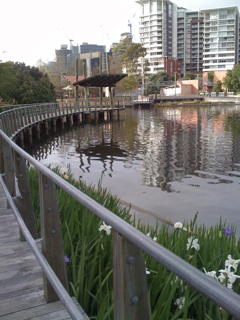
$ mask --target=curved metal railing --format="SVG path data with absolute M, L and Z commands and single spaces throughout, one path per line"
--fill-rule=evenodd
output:
M 114 269 L 114 300 L 115 318 L 120 320 L 127 319 L 121 313 L 122 299 L 120 287 L 122 278 L 120 264 L 126 272 L 128 265 L 132 264 L 132 260 L 127 257 L 120 261 L 120 256 L 121 244 L 119 247 L 119 242 L 123 239 L 127 241 L 127 246 L 133 246 L 136 250 L 143 251 L 198 291 L 238 319 L 240 319 L 240 296 L 234 292 L 228 289 L 176 255 L 151 239 L 123 220 L 83 193 L 33 158 L 13 142 L 4 131 L 6 128 L 1 113 L 0 117 L 1 123 L 0 137 L 4 141 L 3 148 L 0 149 L 4 156 L 4 164 L 0 166 L 5 168 L 5 182 L 9 180 L 9 175 L 13 175 L 13 171 L 17 173 L 16 164 L 21 158 L 33 165 L 40 173 L 41 179 L 45 179 L 40 190 L 42 202 L 44 202 L 44 190 L 45 186 L 51 187 L 51 184 L 58 186 L 101 219 L 111 226 L 114 230 L 113 242 L 114 256 L 115 261 L 113 265 Z M 5 189 L 9 203 L 13 210 L 16 216 L 21 229 L 32 250 L 37 258 L 53 287 L 73 319 L 84 319 L 82 314 L 74 308 L 66 291 L 62 286 L 45 259 L 39 251 L 34 240 L 30 235 L 28 230 L 17 210 L 12 200 L 12 186 L 8 183 L 8 191 Z M 132 274 L 140 274 L 136 281 L 140 279 L 145 283 L 142 287 L 146 292 L 146 276 L 144 260 L 141 258 L 136 266 L 132 265 L 134 271 Z M 148 309 L 148 301 L 137 303 L 139 299 L 129 297 L 128 305 L 142 308 L 144 303 L 144 308 Z M 15 163 L 15 168 L 9 174 L 9 155 L 12 154 L 12 149 L 17 155 Z M 8 124 L 11 129 L 8 133 L 10 133 L 10 137 L 14 136 L 12 129 L 14 129 L 14 116 L 6 116 L 9 111 L 4 114 L 5 119 L 8 117 L 13 123 Z M 138 319 L 149 320 L 151 316 L 141 315 L 141 308 Z M 27 109 L 23 107 L 22 115 L 27 114 Z M 32 108 L 32 117 L 36 114 Z M 42 110 L 40 104 L 37 110 Z M 148 297 L 147 291 L 144 297 Z M 57 114 L 51 113 L 54 117 Z M 19 124 L 23 120 L 19 119 Z M 40 117 L 38 113 L 38 121 Z

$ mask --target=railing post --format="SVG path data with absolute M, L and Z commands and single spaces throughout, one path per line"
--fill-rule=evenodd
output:
M 148 299 L 148 294 L 145 263 L 143 255 L 140 249 L 124 238 L 115 231 L 113 231 L 113 272 L 114 294 L 114 320 L 150 320 L 150 315 Z
M 28 178 L 27 172 L 26 163 L 25 159 L 21 156 L 18 153 L 14 152 L 14 157 L 16 177 L 18 180 L 18 188 L 22 197 L 17 197 L 17 206 L 22 218 L 33 238 L 36 239 L 38 238 L 35 218 L 34 215 L 34 211 L 32 203 L 31 194 Z M 20 241 L 25 241 L 25 239 L 21 231 L 20 232 Z
M 15 190 L 14 171 L 14 166 L 12 150 L 10 146 L 4 141 L 3 142 L 3 147 L 4 161 L 5 177 L 4 175 L 5 181 L 5 183 L 10 194 L 13 198 L 15 195 Z
M 4 172 L 4 166 L 3 151 L 3 139 L 1 135 L 0 137 L 0 174 L 3 174 Z M 2 128 L 1 129 L 2 131 Z
M 39 177 L 40 210 L 41 230 L 41 236 L 43 240 L 42 252 L 45 257 L 55 273 L 67 291 L 68 291 L 68 283 L 66 269 L 66 264 L 64 259 L 64 255 L 60 221 L 57 201 L 57 197 L 55 184 L 48 178 L 40 172 Z M 44 295 L 47 302 L 51 302 L 59 300 L 57 295 L 45 275 L 43 275 L 44 283 Z

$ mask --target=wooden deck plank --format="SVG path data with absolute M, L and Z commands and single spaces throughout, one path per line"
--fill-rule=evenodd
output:
M 25 310 L 33 307 L 38 306 L 45 304 L 46 304 L 46 302 L 43 296 L 43 291 L 37 291 L 39 292 L 35 292 L 28 294 L 22 294 L 19 296 L 14 298 L 14 301 L 12 298 L 3 300 L 0 301 L 0 317 L 4 315 Z
M 43 319 L 42 317 L 65 309 L 60 300 L 56 302 L 50 304 L 46 304 L 32 308 L 12 314 L 6 315 L 1 317 L 1 320 L 21 320 L 34 319 L 38 318 L 39 319 Z M 71 319 L 67 313 L 67 317 L 63 319 Z M 75 301 L 74 297 L 73 299 L 72 297 L 73 301 Z M 48 319 L 52 319 L 50 318 L 45 318 Z
M 13 298 L 17 296 L 22 294 L 23 290 L 26 294 L 31 292 L 31 290 L 34 290 L 35 292 L 38 290 L 43 290 L 43 281 L 42 277 L 38 277 L 40 278 L 30 280 L 26 280 L 25 282 L 16 283 L 4 286 L 1 288 L 0 299 L 1 300 L 7 299 L 11 297 Z
M 63 320 L 71 318 L 62 303 L 59 301 L 47 304 L 43 295 L 43 272 L 30 248 L 26 242 L 20 242 L 19 237 L 19 228 L 11 209 L 7 209 L 7 203 L 2 193 L 2 188 L 0 185 L 0 320 L 19 320 L 36 319 L 34 320 L 54 319 Z M 77 302 L 75 298 L 72 298 L 82 314 L 85 314 Z M 41 251 L 41 244 L 39 248 Z M 89 318 L 85 315 L 87 320 Z

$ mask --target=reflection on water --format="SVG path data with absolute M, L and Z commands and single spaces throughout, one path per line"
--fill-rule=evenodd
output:
M 126 120 L 117 122 L 100 122 L 89 124 L 83 124 L 67 128 L 44 139 L 34 147 L 32 145 L 25 148 L 37 159 L 49 159 L 51 164 L 53 159 L 59 158 L 59 164 L 64 159 L 70 159 L 77 156 L 79 160 L 79 167 L 83 173 L 95 171 L 95 167 L 103 173 L 111 174 L 114 170 L 114 163 L 122 161 L 122 171 L 136 168 L 141 174 L 141 183 L 148 186 L 161 188 L 161 190 L 171 191 L 170 181 L 179 181 L 188 175 L 199 174 L 194 172 L 198 170 L 215 174 L 224 174 L 228 171 L 239 170 L 239 166 L 234 167 L 234 163 L 240 163 L 240 113 L 237 107 L 216 107 L 206 108 L 201 107 L 159 108 L 138 110 L 126 109 Z M 220 179 L 218 183 L 227 183 L 228 180 Z
M 44 138 L 40 141 L 34 140 L 33 144 L 26 146 L 27 151 L 45 164 L 59 165 L 65 167 L 69 164 L 77 177 L 96 185 L 103 174 L 103 184 L 120 197 L 128 201 L 158 213 L 159 209 L 171 219 L 176 219 L 178 210 L 183 220 L 201 210 L 210 222 L 213 210 L 223 216 L 228 211 L 228 220 L 231 213 L 237 223 L 236 217 L 238 210 L 238 196 L 240 189 L 240 106 L 228 106 L 163 108 L 141 109 L 126 109 L 126 115 L 125 120 L 110 122 L 101 121 L 88 124 L 75 124 L 71 127 L 66 127 Z

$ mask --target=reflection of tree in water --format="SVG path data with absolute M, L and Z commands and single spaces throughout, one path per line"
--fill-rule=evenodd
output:
M 103 172 L 109 171 L 109 177 L 114 170 L 114 161 L 124 161 L 130 169 L 134 165 L 141 166 L 142 184 L 154 187 L 158 187 L 166 191 L 172 191 L 171 181 L 179 181 L 187 175 L 193 175 L 195 170 L 223 173 L 227 170 L 231 170 L 233 163 L 240 162 L 240 144 L 239 115 L 232 111 L 234 109 L 220 108 L 178 108 L 177 112 L 171 108 L 155 108 L 151 110 L 126 110 L 126 121 L 97 122 L 70 127 L 66 127 L 56 133 L 52 133 L 31 145 L 28 152 L 38 159 L 44 159 L 56 149 L 61 157 L 63 153 L 68 158 L 75 155 L 79 156 L 80 163 L 79 167 L 84 172 L 94 171 L 94 166 L 99 163 Z

